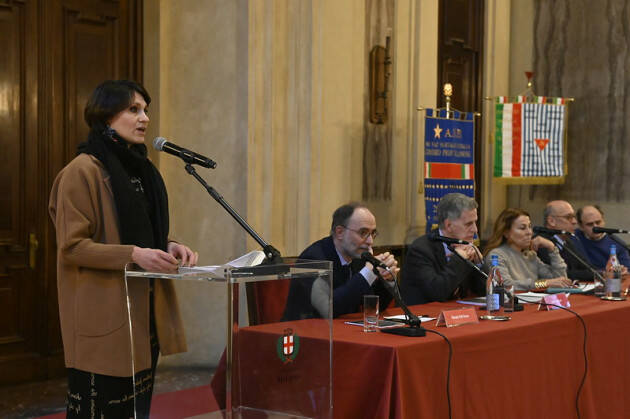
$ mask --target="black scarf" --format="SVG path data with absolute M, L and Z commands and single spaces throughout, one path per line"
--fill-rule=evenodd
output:
M 81 143 L 78 147 L 78 153 L 85 153 L 95 156 L 104 166 L 110 177 L 117 212 L 121 244 L 131 244 L 144 248 L 156 248 L 166 251 L 169 226 L 168 211 L 168 200 L 165 186 L 161 176 L 155 167 L 147 158 L 147 150 L 144 144 L 130 146 L 112 130 L 108 129 L 103 132 L 91 131 L 86 142 Z M 132 179 L 139 179 L 144 193 L 137 191 L 137 187 L 132 183 Z

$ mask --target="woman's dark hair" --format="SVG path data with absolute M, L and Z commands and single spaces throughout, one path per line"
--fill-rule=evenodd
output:
M 109 121 L 117 114 L 130 105 L 136 92 L 140 94 L 148 105 L 151 101 L 150 96 L 143 86 L 136 82 L 128 80 L 108 80 L 103 82 L 96 87 L 86 105 L 84 112 L 84 119 L 92 131 L 101 131 L 105 129 Z
M 500 246 L 507 240 L 504 236 L 506 232 L 510 230 L 514 221 L 520 216 L 524 215 L 525 216 L 530 217 L 529 213 L 523 209 L 515 208 L 505 208 L 498 217 L 495 222 L 492 237 L 488 240 L 484 253 L 486 255 L 492 250 Z

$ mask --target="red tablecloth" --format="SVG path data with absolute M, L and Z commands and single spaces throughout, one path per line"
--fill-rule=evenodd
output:
M 575 398 L 584 372 L 583 347 L 583 330 L 580 322 L 573 314 L 560 310 L 536 312 L 537 306 L 526 305 L 525 311 L 511 314 L 512 320 L 505 322 L 485 321 L 453 328 L 435 327 L 435 321 L 424 326 L 447 335 L 453 346 L 450 389 L 453 418 L 576 418 Z M 336 319 L 333 326 L 333 354 L 334 418 L 448 418 L 448 407 L 446 393 L 448 346 L 441 337 L 428 333 L 426 337 L 412 338 L 381 333 L 363 333 L 362 328 L 345 324 L 345 319 Z M 630 418 L 630 401 L 626 401 L 625 377 L 630 377 L 630 363 L 624 362 L 630 351 L 630 302 L 605 302 L 591 296 L 571 296 L 572 309 L 584 318 L 587 328 L 588 373 L 579 401 L 581 418 Z M 441 310 L 460 307 L 457 303 L 433 303 L 412 307 L 412 312 L 437 316 Z M 256 326 L 258 331 L 275 330 L 273 325 Z M 221 387 L 221 374 L 217 374 L 214 381 L 215 388 Z M 385 314 L 397 314 L 400 309 L 391 309 Z

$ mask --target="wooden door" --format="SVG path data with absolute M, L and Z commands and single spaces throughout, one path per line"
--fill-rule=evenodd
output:
M 482 52 L 484 28 L 483 0 L 441 0 L 439 10 L 438 87 L 438 103 L 440 107 L 445 107 L 445 102 L 441 87 L 447 82 L 452 84 L 454 91 L 452 99 L 452 105 L 455 109 L 466 112 L 480 112 L 482 107 Z M 481 119 L 475 118 L 475 159 L 476 201 L 480 202 L 479 180 L 481 179 Z
M 48 198 L 53 179 L 61 168 L 74 157 L 77 144 L 85 139 L 88 129 L 83 120 L 83 109 L 90 93 L 99 82 L 109 78 L 131 78 L 139 80 L 141 72 L 141 0 L 0 0 L 0 372 L 0 384 L 46 378 L 64 373 L 63 352 L 59 325 L 56 284 L 56 255 L 54 230 L 47 214 Z
M 46 175 L 39 163 L 41 155 L 38 145 L 37 80 L 37 56 L 31 52 L 37 50 L 37 34 L 26 29 L 36 25 L 36 4 L 27 2 L 0 2 L 0 101 L 0 361 L 0 380 L 11 380 L 19 376 L 34 376 L 36 370 L 46 366 L 40 354 L 41 342 L 39 332 L 45 305 L 43 299 L 41 250 L 37 248 L 44 235 L 37 218 L 43 217 L 40 180 Z

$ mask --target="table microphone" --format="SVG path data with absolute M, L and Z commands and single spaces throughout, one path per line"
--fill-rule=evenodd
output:
M 544 234 L 553 236 L 554 235 L 563 235 L 565 234 L 573 236 L 574 234 L 567 230 L 553 229 L 540 226 L 534 226 L 532 229 L 535 235 L 536 234 Z
M 619 234 L 629 234 L 630 232 L 630 231 L 621 229 L 610 228 L 598 227 L 593 227 L 592 230 L 594 233 L 598 233 Z
M 447 237 L 439 235 L 435 235 L 428 237 L 431 239 L 429 240 L 438 241 L 448 244 L 464 244 L 468 245 L 472 244 L 468 241 L 457 239 Z
M 366 251 L 361 254 L 361 259 L 367 262 L 369 262 L 375 267 L 379 267 L 381 268 L 389 271 L 389 267 L 386 265 L 381 261 L 374 257 L 370 252 Z

